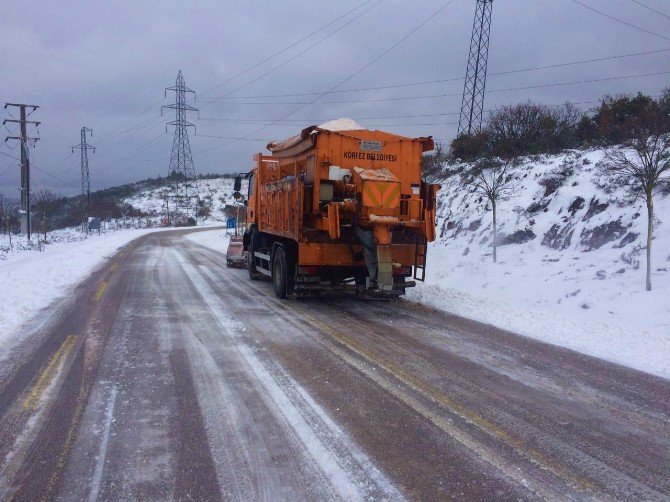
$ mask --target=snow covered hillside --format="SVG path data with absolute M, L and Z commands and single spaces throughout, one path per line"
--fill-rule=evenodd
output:
M 233 191 L 234 179 L 227 178 L 198 179 L 198 191 L 203 207 L 207 208 L 207 215 L 198 218 L 198 225 L 215 225 L 225 221 L 229 215 L 234 215 L 235 201 L 233 197 Z M 123 200 L 123 202 L 130 205 L 157 220 L 157 222 L 165 216 L 165 198 L 172 193 L 172 188 L 168 185 L 160 187 L 147 189 Z M 244 180 L 241 193 L 246 196 L 246 182 Z
M 670 373 L 670 235 L 666 227 L 670 222 L 670 195 L 658 196 L 655 201 L 656 211 L 655 237 L 652 248 L 652 292 L 645 291 L 646 208 L 642 200 L 633 200 L 624 189 L 602 174 L 598 164 L 604 159 L 601 151 L 572 151 L 560 155 L 525 158 L 511 170 L 516 180 L 514 194 L 508 201 L 501 202 L 498 211 L 498 264 L 492 263 L 492 217 L 483 200 L 464 184 L 461 172 L 470 168 L 467 164 L 444 166 L 448 174 L 438 181 L 442 184 L 438 204 L 438 239 L 429 248 L 427 281 L 409 294 L 411 298 L 461 315 L 493 324 L 516 332 L 667 377 Z

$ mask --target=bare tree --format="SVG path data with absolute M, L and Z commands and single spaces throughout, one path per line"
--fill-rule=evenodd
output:
M 4 194 L 0 192 L 0 226 L 2 226 L 2 230 L 3 234 L 5 233 L 7 224 L 5 224 L 7 217 L 5 209 L 5 199 Z
M 444 169 L 444 165 L 448 158 L 444 144 L 436 141 L 434 150 L 432 152 L 424 154 L 422 158 L 422 178 L 425 180 L 434 178 L 440 175 Z
M 514 187 L 512 185 L 512 176 L 509 172 L 509 164 L 499 159 L 485 159 L 476 164 L 473 173 L 474 177 L 470 183 L 474 192 L 486 198 L 487 203 L 491 205 L 493 224 L 492 228 L 493 248 L 493 262 L 497 264 L 497 211 L 498 203 L 508 199 Z
M 12 231 L 14 226 L 18 224 L 18 213 L 20 206 L 18 199 L 9 198 L 3 195 L 0 195 L 0 225 L 3 229 L 3 233 L 8 235 L 10 248 L 12 245 Z
M 646 202 L 648 221 L 647 229 L 646 270 L 646 290 L 651 291 L 651 254 L 653 234 L 654 212 L 653 196 L 669 181 L 666 176 L 670 171 L 670 133 L 662 134 L 657 124 L 658 120 L 649 119 L 643 121 L 633 128 L 633 139 L 627 141 L 621 146 L 605 150 L 605 156 L 608 161 L 605 166 L 609 173 L 626 181 L 634 194 L 640 197 Z
M 32 206 L 35 212 L 41 215 L 42 227 L 41 229 L 44 235 L 45 241 L 47 237 L 48 220 L 52 215 L 56 208 L 56 204 L 61 197 L 59 194 L 47 189 L 36 191 L 32 196 Z

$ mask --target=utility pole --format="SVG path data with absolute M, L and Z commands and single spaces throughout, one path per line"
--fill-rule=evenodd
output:
M 458 135 L 469 135 L 481 132 L 485 93 L 490 33 L 493 0 L 476 0 L 476 7 L 464 87 L 458 130 Z
M 87 133 L 89 133 L 92 138 L 93 133 L 92 129 L 86 127 L 82 127 L 80 144 L 72 147 L 72 153 L 76 149 L 81 149 L 81 191 L 82 207 L 81 211 L 82 225 L 82 231 L 85 229 L 88 234 L 88 217 L 90 213 L 90 179 L 88 161 L 88 150 L 91 149 L 95 152 L 95 147 L 87 143 Z
M 166 217 L 166 220 L 167 226 L 170 226 L 170 221 L 169 202 L 169 195 L 165 195 L 164 198 L 164 205 Z
M 195 125 L 187 120 L 186 112 L 198 112 L 199 110 L 186 103 L 186 94 L 191 93 L 195 95 L 195 92 L 186 86 L 181 70 L 179 70 L 175 86 L 164 89 L 167 97 L 167 91 L 175 91 L 175 104 L 165 105 L 161 108 L 161 115 L 164 108 L 175 109 L 175 120 L 167 124 L 175 126 L 175 132 L 171 154 L 168 176 L 174 184 L 174 195 L 176 201 L 187 214 L 191 215 L 192 198 L 198 199 L 197 183 L 188 135 L 188 127 L 195 127 Z
M 4 119 L 3 125 L 8 122 L 20 124 L 20 136 L 7 136 L 5 142 L 11 139 L 19 141 L 21 146 L 21 232 L 27 235 L 29 241 L 31 238 L 32 223 L 31 210 L 30 175 L 29 143 L 32 142 L 33 146 L 41 138 L 37 137 L 29 137 L 27 134 L 27 124 L 31 124 L 37 127 L 42 122 L 36 121 L 30 121 L 26 118 L 40 107 L 37 106 L 24 104 L 6 103 L 4 108 L 13 107 L 19 108 L 20 114 L 20 119 Z M 26 108 L 31 108 L 30 112 L 26 114 Z

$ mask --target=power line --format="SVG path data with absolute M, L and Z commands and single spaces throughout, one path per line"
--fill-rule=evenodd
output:
M 362 117 L 356 117 L 356 120 L 375 120 L 394 119 L 413 118 L 434 117 L 458 115 L 461 112 L 445 112 L 447 113 L 427 114 L 412 114 L 384 116 Z M 205 121 L 244 123 L 266 123 L 272 120 L 268 118 L 251 119 L 239 118 L 227 118 L 201 117 L 200 120 Z M 327 117 L 316 119 L 312 118 L 296 119 L 287 119 L 280 121 L 287 124 L 275 124 L 282 125 L 294 126 L 306 123 L 317 124 L 332 119 L 332 117 Z M 580 105 L 600 103 L 601 99 L 577 102 L 569 102 L 574 105 Z M 564 106 L 565 103 L 547 105 L 545 106 L 557 107 Z M 495 108 L 490 108 L 484 111 L 489 114 Z
M 516 69 L 497 72 L 489 72 L 487 76 L 500 76 L 533 71 L 566 67 L 576 65 L 607 61 L 639 56 L 670 52 L 670 49 L 663 49 L 640 52 L 621 55 L 604 57 L 561 63 Z M 441 84 L 450 82 L 463 81 L 464 77 L 453 77 L 451 78 L 407 83 L 363 88 L 345 89 L 333 91 L 332 94 L 381 90 L 409 87 L 421 85 Z M 239 96 L 231 96 L 226 99 L 253 99 L 283 97 L 289 97 L 312 96 L 318 94 L 318 92 L 312 92 L 308 93 L 279 94 L 263 95 Z M 218 101 L 208 101 L 206 100 L 201 102 L 209 103 Z
M 128 133 L 132 131 L 136 132 L 143 129 L 156 122 L 161 120 L 160 116 L 156 117 L 153 117 L 135 126 L 114 134 L 109 134 L 105 136 L 108 141 L 112 136 L 117 136 Z M 67 156 L 57 163 L 54 172 L 57 174 L 64 174 L 71 169 L 71 166 L 65 162 L 74 154 L 71 151 Z M 98 154 L 109 151 L 110 149 L 130 140 L 127 138 L 123 138 L 101 150 Z M 162 98 L 161 100 L 153 104 L 142 113 L 134 117 L 133 120 L 145 113 L 163 100 Z M 98 139 L 98 144 L 105 141 Z M 119 131 L 118 127 L 116 131 Z
M 79 189 L 79 187 L 70 182 L 69 182 L 62 178 L 52 174 L 46 171 L 33 163 L 31 166 L 40 172 L 58 181 L 59 181 L 67 186 L 77 189 Z
M 362 72 L 394 49 L 414 34 L 449 6 L 457 0 L 450 0 L 432 14 L 413 29 L 402 37 L 388 48 L 370 61 L 341 81 L 326 91 L 320 94 L 313 99 L 297 108 L 289 113 L 270 123 L 244 136 L 245 138 L 251 136 L 296 113 L 315 102 L 323 96 L 330 93 Z M 239 140 L 233 140 L 230 142 L 200 152 L 210 151 L 229 145 Z
M 487 90 L 487 94 L 497 92 L 506 92 L 572 85 L 620 80 L 670 74 L 670 71 L 654 72 L 638 74 L 572 81 L 550 83 L 528 86 L 524 86 Z M 364 103 L 394 101 L 400 101 L 462 96 L 460 92 L 456 93 L 447 93 L 428 95 L 408 96 L 354 100 L 328 101 L 321 101 L 321 104 L 333 104 Z M 312 104 L 315 100 L 305 102 L 218 102 L 218 104 L 251 105 L 307 105 Z M 281 121 L 282 119 L 276 120 Z
M 74 188 L 78 188 L 77 186 L 59 177 L 48 172 L 41 168 L 33 162 L 31 162 L 31 168 L 33 168 L 40 172 L 69 186 Z M 20 161 L 20 158 L 14 156 L 1 151 L 0 150 L 0 154 L 15 160 Z
M 163 119 L 160 115 L 149 119 L 139 124 L 128 129 L 123 132 L 129 132 L 131 131 L 136 133 L 160 122 L 165 124 L 169 121 Z M 129 141 L 129 138 L 124 138 L 116 142 L 107 146 L 106 148 L 101 150 L 101 154 L 102 153 L 106 152 L 119 145 L 125 142 Z
M 366 0 L 338 17 L 321 26 L 321 27 L 313 31 L 299 40 L 294 42 L 268 57 L 241 71 L 233 76 L 209 89 L 206 90 L 200 94 L 204 95 L 221 86 L 258 67 L 279 55 L 287 51 L 340 20 L 346 17 L 371 1 L 372 0 Z
M 75 185 L 59 177 L 48 172 L 41 168 L 32 161 L 31 167 L 46 175 L 71 187 L 76 188 L 80 188 Z M 1 151 L 0 150 L 0 154 L 18 161 L 20 161 L 20 158 L 14 156 Z
M 656 9 L 646 5 L 641 2 L 637 0 L 630 0 L 640 6 L 666 18 L 670 19 L 670 15 L 664 13 Z
M 154 146 L 162 138 L 168 137 L 165 132 L 161 132 L 161 133 L 145 142 L 125 156 L 113 159 L 109 162 L 100 168 L 101 172 L 105 172 L 105 174 L 109 175 L 111 174 L 116 176 L 124 172 L 133 167 L 132 163 L 125 167 L 107 173 L 107 168 L 118 163 L 127 161 L 136 155 L 147 150 L 150 146 Z
M 357 16 L 339 27 L 327 35 L 288 59 L 255 78 L 222 95 L 215 98 L 216 99 L 220 99 L 236 92 L 258 81 L 296 59 L 313 48 L 337 33 L 349 25 L 358 20 L 360 16 Z M 386 0 L 378 0 L 360 15 L 362 16 L 369 12 L 380 4 Z
M 98 143 L 103 142 L 111 138 L 127 132 L 133 128 L 118 132 L 120 128 L 118 128 L 113 131 L 109 133 L 98 138 Z M 143 115 L 162 102 L 166 98 L 162 98 L 155 102 L 132 118 L 127 122 L 132 122 Z
M 571 0 L 572 2 L 608 18 L 615 21 L 627 26 L 657 37 L 662 38 L 666 40 L 670 40 L 670 37 L 665 36 L 661 34 L 651 31 L 628 22 L 610 15 L 604 12 L 594 8 L 584 3 L 579 0 Z
M 10 154 L 8 154 L 4 152 L 0 151 L 0 154 L 18 161 L 20 161 L 20 158 L 17 157 Z

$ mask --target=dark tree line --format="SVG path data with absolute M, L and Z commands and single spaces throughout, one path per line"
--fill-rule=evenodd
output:
M 493 111 L 480 134 L 458 136 L 451 142 L 449 158 L 470 161 L 486 157 L 510 158 L 530 154 L 557 153 L 565 149 L 620 144 L 635 137 L 635 127 L 642 117 L 656 116 L 663 124 L 662 133 L 670 132 L 670 88 L 666 88 L 657 100 L 645 94 L 608 96 L 603 98 L 598 106 L 586 113 L 570 103 L 560 106 L 549 106 L 529 102 L 501 107 Z
M 42 234 L 46 237 L 46 232 L 57 229 L 77 226 L 81 224 L 82 204 L 81 196 L 66 197 L 50 190 L 46 189 L 33 193 L 31 198 L 33 221 L 33 232 Z M 103 190 L 91 193 L 91 201 L 90 214 L 106 220 L 113 220 L 128 217 L 134 218 L 146 216 L 143 212 L 128 204 L 123 204 L 116 188 L 111 190 Z M 0 194 L 0 232 L 5 233 L 10 232 L 15 233 L 20 230 L 19 201 L 5 197 Z

